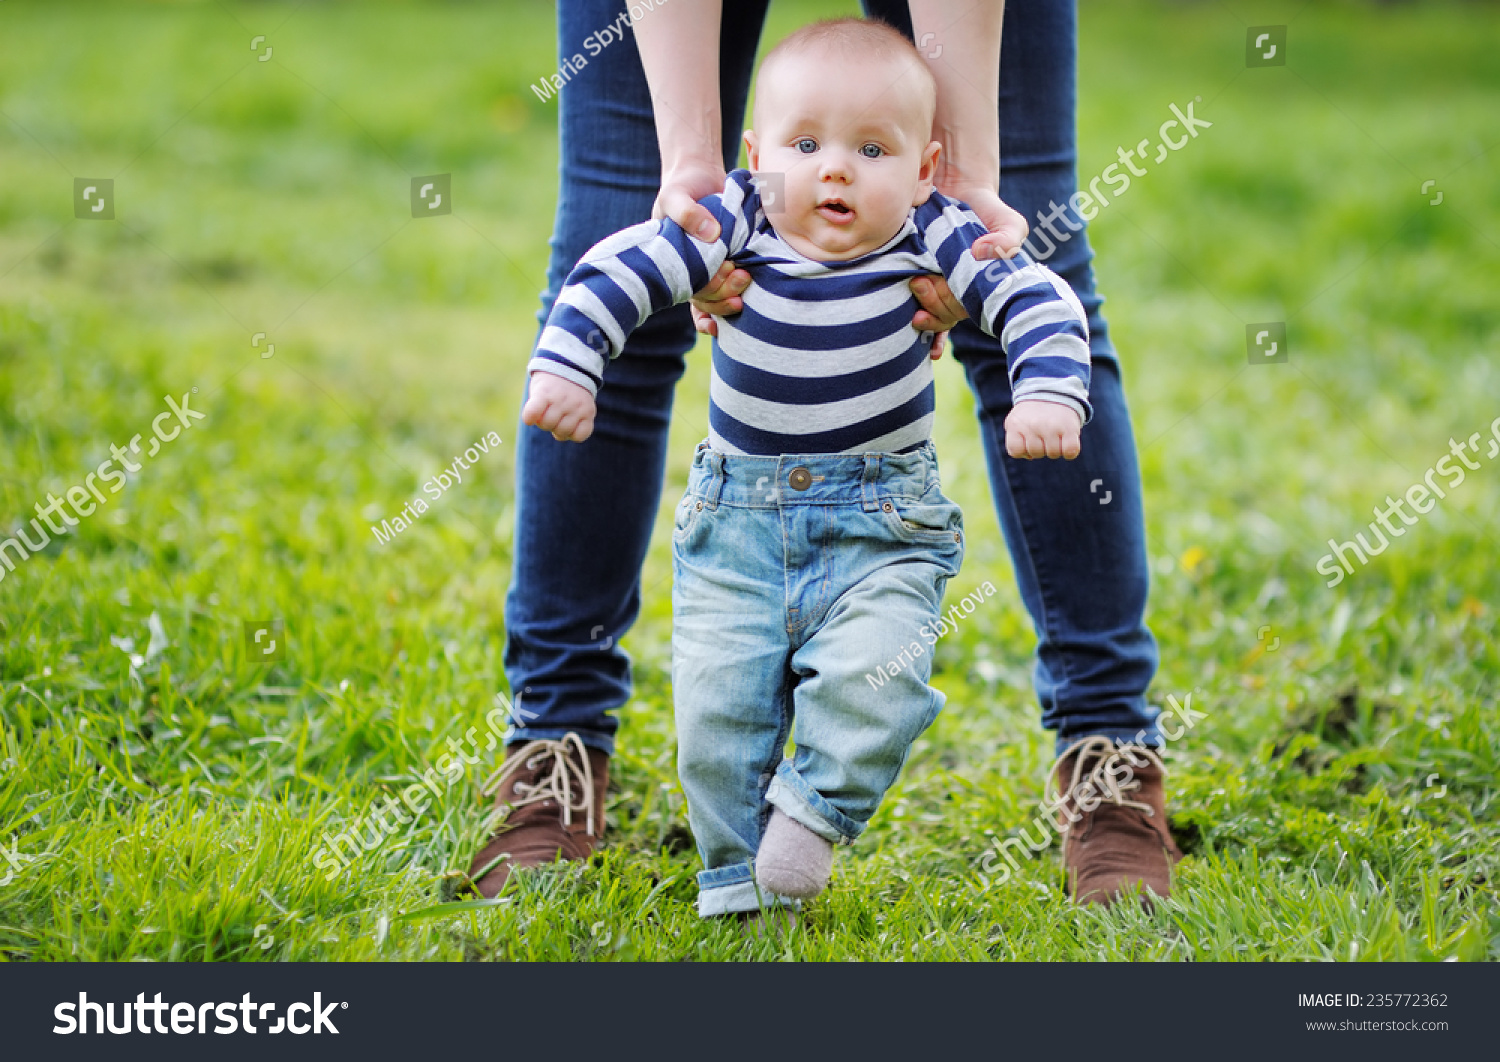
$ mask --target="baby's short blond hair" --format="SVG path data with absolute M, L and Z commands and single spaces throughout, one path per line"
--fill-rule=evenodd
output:
M 762 60 L 759 77 L 763 79 L 776 63 L 789 57 L 820 53 L 858 58 L 869 62 L 885 60 L 908 64 L 915 75 L 911 85 L 923 96 L 923 111 L 930 129 L 936 106 L 936 83 L 921 56 L 911 41 L 889 24 L 873 19 L 844 17 L 818 21 L 802 27 L 776 44 Z

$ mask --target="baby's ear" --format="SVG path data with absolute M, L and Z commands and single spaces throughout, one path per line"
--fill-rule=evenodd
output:
M 913 206 L 919 206 L 926 202 L 934 189 L 938 161 L 942 148 L 941 143 L 935 140 L 930 142 L 924 150 L 919 170 L 917 186 L 914 195 Z
M 757 135 L 753 129 L 746 129 L 743 134 L 743 140 L 746 146 L 748 161 L 748 168 L 752 171 L 759 170 L 758 161 L 759 152 Z

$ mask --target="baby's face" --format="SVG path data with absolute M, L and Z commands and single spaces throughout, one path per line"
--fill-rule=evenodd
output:
M 930 139 L 930 120 L 916 73 L 900 60 L 874 57 L 862 63 L 824 51 L 780 57 L 758 82 L 754 128 L 744 133 L 752 172 L 784 174 L 785 202 L 768 204 L 767 217 L 777 234 L 798 252 L 818 262 L 855 259 L 880 247 L 897 234 L 912 207 L 925 202 L 932 190 L 939 144 Z

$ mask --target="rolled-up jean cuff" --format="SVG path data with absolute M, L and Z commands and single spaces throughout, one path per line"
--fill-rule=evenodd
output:
M 506 742 L 507 748 L 526 742 L 545 740 L 561 740 L 570 733 L 575 733 L 586 747 L 604 752 L 608 756 L 613 756 L 614 748 L 614 738 L 609 735 L 602 735 L 582 730 L 539 728 L 516 728 L 507 735 Z
M 806 783 L 787 760 L 783 760 L 768 787 L 765 799 L 792 819 L 831 843 L 851 846 L 864 829 L 864 825 L 853 820 L 836 809 Z
M 697 879 L 699 885 L 698 914 L 704 918 L 744 912 L 751 912 L 779 905 L 795 910 L 800 909 L 800 900 L 767 893 L 756 884 L 751 863 L 740 863 L 729 866 L 699 872 Z
M 1059 756 L 1075 743 L 1088 737 L 1101 736 L 1108 738 L 1117 745 L 1136 745 L 1158 750 L 1164 748 L 1167 743 L 1166 738 L 1155 722 L 1144 728 L 1114 728 L 1084 729 L 1064 737 L 1060 735 L 1056 742 L 1056 752 Z

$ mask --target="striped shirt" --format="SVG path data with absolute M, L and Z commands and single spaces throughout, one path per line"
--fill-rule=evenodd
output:
M 553 373 L 597 393 L 607 360 L 619 355 L 630 333 L 658 310 L 690 300 L 728 258 L 752 276 L 741 314 L 719 319 L 713 349 L 710 394 L 710 444 L 725 454 L 765 454 L 901 452 L 927 441 L 935 413 L 929 336 L 910 324 L 919 306 L 907 283 L 915 276 L 940 273 L 980 329 L 1002 341 L 1015 400 L 1041 400 L 1066 405 L 1088 421 L 1090 365 L 1086 314 L 1068 283 L 1021 252 L 1011 260 L 976 261 L 969 247 L 988 230 L 966 205 L 935 192 L 911 212 L 900 231 L 878 250 L 845 262 L 815 262 L 779 239 L 764 211 L 750 171 L 734 170 L 721 193 L 700 201 L 718 218 L 722 233 L 714 243 L 697 240 L 670 219 L 640 223 L 601 241 L 575 266 L 551 311 L 527 370 Z

